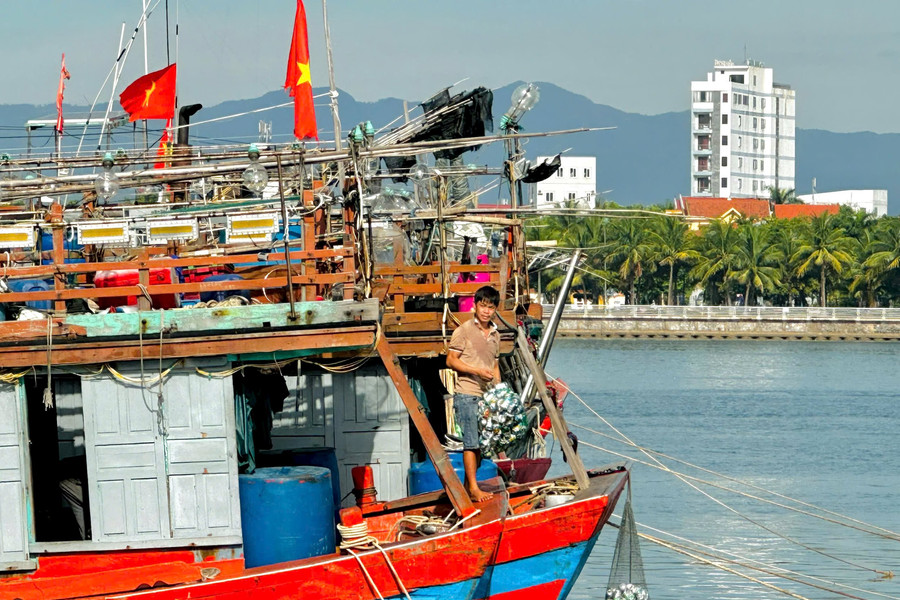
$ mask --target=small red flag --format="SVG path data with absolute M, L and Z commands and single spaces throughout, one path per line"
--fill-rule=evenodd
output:
M 302 0 L 298 0 L 292 39 L 289 56 L 286 79 L 284 86 L 290 95 L 294 97 L 294 134 L 297 139 L 311 138 L 318 140 L 317 130 L 310 76 L 308 36 L 307 31 L 305 10 Z
M 65 56 L 63 52 L 62 57 L 61 69 L 56 101 L 57 111 L 57 115 L 56 132 L 63 133 L 63 111 L 62 106 L 65 84 L 65 80 L 70 79 L 70 74 L 66 68 L 65 63 Z
M 131 122 L 141 119 L 170 119 L 174 117 L 176 82 L 176 64 L 174 63 L 163 69 L 150 73 L 139 78 L 127 87 L 120 95 L 120 102 L 124 110 L 129 113 Z

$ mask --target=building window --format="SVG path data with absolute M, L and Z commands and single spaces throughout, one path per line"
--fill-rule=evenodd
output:
M 745 106 L 747 106 L 749 100 L 747 95 L 743 95 L 742 100 L 742 104 Z
M 727 92 L 723 92 L 722 95 L 722 101 L 723 103 L 727 103 L 728 101 L 728 94 Z
M 721 166 L 725 167 L 728 166 L 728 158 L 727 156 L 723 156 L 721 159 Z
M 698 150 L 710 150 L 710 138 L 708 135 L 698 136 Z
M 758 182 L 755 180 L 754 179 L 752 187 L 754 192 L 758 191 Z
M 697 162 L 697 171 L 705 171 L 709 170 L 709 157 L 698 157 Z
M 743 164 L 742 165 L 743 161 L 742 157 L 738 157 L 738 167 L 739 169 L 742 168 Z
M 722 124 L 728 124 L 728 114 L 722 114 Z
M 765 118 L 761 118 L 760 121 L 760 126 L 761 130 L 765 130 L 766 128 L 766 122 Z
M 573 200 L 577 197 L 576 196 L 575 192 L 569 192 L 568 194 L 568 198 L 569 200 Z
M 738 136 L 737 141 L 738 139 L 737 147 L 740 148 L 742 147 L 742 136 Z
M 569 175 L 571 178 L 575 178 L 576 176 L 576 169 L 574 168 L 570 168 L 569 171 Z
M 563 169 L 560 167 L 557 172 L 557 176 L 560 177 L 564 176 L 563 175 Z
M 584 177 L 586 178 L 590 178 L 590 170 L 589 168 L 585 168 L 584 171 Z
M 545 195 L 545 200 L 548 202 L 552 202 L 553 200 L 553 192 L 547 192 Z
M 697 188 L 698 192 L 705 192 L 709 191 L 710 183 L 710 179 L 707 177 L 702 177 L 697 179 Z
M 755 117 L 753 117 L 752 123 L 752 127 L 754 130 L 757 129 L 758 125 L 758 119 Z
M 722 179 L 721 177 L 721 188 L 727 188 L 728 186 L 727 182 L 727 178 L 723 177 Z
M 765 139 L 761 139 L 760 142 L 760 148 L 761 150 L 765 150 Z
M 727 146 L 728 144 L 728 137 L 727 135 L 723 135 L 722 138 L 722 146 Z
M 755 110 L 757 106 L 757 100 L 756 96 L 753 96 L 752 99 L 752 106 Z
M 737 183 L 737 189 L 740 190 L 742 189 L 742 179 L 740 178 L 738 178 Z
M 737 127 L 741 127 L 742 122 L 742 118 L 739 114 L 737 117 Z
M 765 98 L 761 98 L 760 101 L 760 105 L 763 110 L 766 108 L 766 100 Z
M 760 170 L 763 171 L 765 170 L 764 164 L 764 160 L 760 160 Z
M 758 149 L 759 145 L 759 140 L 756 138 L 754 138 L 753 141 L 753 149 L 756 150 Z
M 754 159 L 752 164 L 752 168 L 755 172 L 757 170 L 758 166 L 758 160 L 756 159 Z
M 753 85 L 756 86 L 757 84 L 757 77 L 755 74 L 753 77 Z

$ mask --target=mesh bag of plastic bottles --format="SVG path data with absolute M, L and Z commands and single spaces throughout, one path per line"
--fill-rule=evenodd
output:
M 649 593 L 646 582 L 639 545 L 639 541 L 629 497 L 625 505 L 616 543 L 606 595 L 607 600 L 649 600 Z
M 528 431 L 528 423 L 525 411 L 518 394 L 506 383 L 500 383 L 486 391 L 479 403 L 481 453 L 487 457 L 494 456 L 505 450 L 523 438 Z

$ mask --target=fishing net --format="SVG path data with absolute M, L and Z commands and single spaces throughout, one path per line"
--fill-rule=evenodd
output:
M 649 593 L 646 582 L 639 545 L 639 541 L 632 510 L 629 487 L 629 496 L 625 504 L 615 548 L 606 595 L 607 600 L 649 600 Z
M 480 421 L 480 444 L 483 455 L 487 457 L 495 456 L 511 447 L 524 437 L 529 430 L 527 416 L 518 394 L 506 383 L 500 383 L 486 391 L 479 403 Z

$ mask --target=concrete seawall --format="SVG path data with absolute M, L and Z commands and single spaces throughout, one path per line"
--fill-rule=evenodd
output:
M 562 337 L 611 338 L 710 339 L 854 341 L 900 341 L 900 309 L 806 308 L 758 307 L 685 307 L 641 306 L 601 307 L 592 306 L 585 308 L 566 307 L 559 325 L 558 335 Z M 545 304 L 543 313 L 545 320 L 550 316 L 553 307 Z

